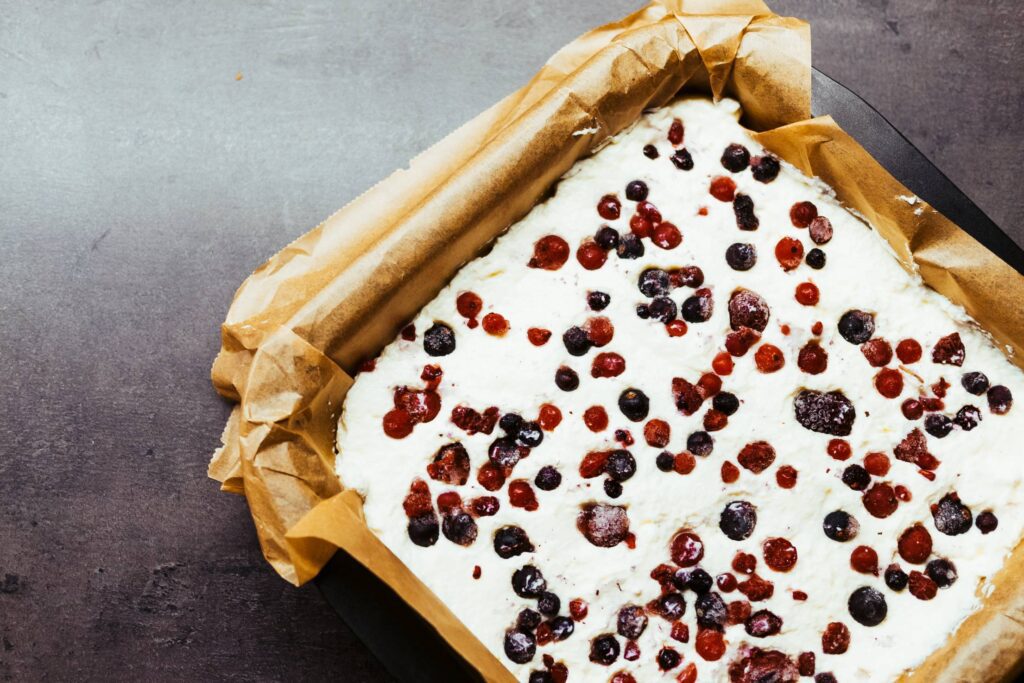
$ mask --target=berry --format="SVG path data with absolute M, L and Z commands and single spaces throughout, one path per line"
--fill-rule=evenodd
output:
M 774 462 L 776 455 L 774 448 L 767 441 L 756 441 L 748 444 L 742 448 L 737 458 L 740 465 L 754 473 L 758 474 L 765 470 Z
M 955 332 L 942 338 L 937 341 L 932 353 L 932 359 L 934 363 L 958 366 L 962 366 L 965 356 L 965 348 L 958 333 Z
M 729 392 L 719 392 L 713 399 L 713 408 L 729 416 L 733 415 L 739 409 L 739 399 L 733 394 Z
M 680 531 L 673 537 L 670 547 L 670 552 L 672 560 L 680 567 L 691 567 L 697 565 L 703 557 L 704 553 L 704 544 L 698 535 L 685 529 Z
M 493 543 L 496 554 L 503 559 L 507 559 L 528 552 L 532 552 L 534 548 L 525 531 L 517 526 L 506 526 L 497 530 L 495 534 Z
M 916 420 L 922 418 L 924 411 L 924 407 L 922 403 L 916 399 L 908 398 L 901 404 L 901 411 L 905 418 L 909 420 Z
M 883 339 L 879 338 L 870 340 L 861 345 L 860 349 L 862 353 L 872 367 L 884 367 L 892 360 L 893 354 L 891 345 Z
M 911 564 L 923 564 L 931 554 L 932 548 L 932 540 L 930 534 L 922 524 L 916 524 L 903 531 L 898 540 L 898 551 L 903 560 Z
M 949 434 L 953 428 L 953 421 L 947 416 L 937 413 L 931 413 L 925 419 L 925 431 L 929 434 L 937 438 L 943 438 Z
M 831 240 L 833 236 L 833 228 L 831 223 L 827 217 L 819 215 L 812 220 L 809 227 L 809 235 L 812 241 L 816 244 L 821 245 L 825 244 Z
M 757 230 L 759 226 L 759 220 L 754 212 L 754 201 L 747 195 L 738 192 L 733 202 L 733 208 L 737 226 L 741 230 L 750 231 Z
M 775 248 L 775 255 L 780 265 L 784 270 L 789 271 L 794 269 L 800 265 L 804 255 L 804 249 L 802 244 L 799 240 L 788 237 L 781 238 Z
M 838 327 L 841 336 L 849 343 L 858 345 L 866 342 L 873 336 L 875 329 L 874 315 L 860 310 L 852 309 L 843 314 L 839 320 Z
M 840 391 L 833 391 L 825 393 L 811 390 L 804 390 L 799 393 L 794 401 L 795 418 L 804 428 L 815 432 L 839 436 L 849 436 L 856 417 L 856 411 L 851 401 Z
M 738 289 L 731 295 L 728 306 L 730 325 L 733 330 L 737 330 L 741 327 L 746 327 L 760 332 L 764 332 L 770 318 L 770 308 L 762 296 L 748 289 Z
M 871 627 L 876 626 L 884 620 L 887 614 L 887 606 L 884 596 L 874 588 L 865 586 L 857 589 L 852 593 L 848 601 L 848 608 L 852 617 L 860 624 Z
M 760 610 L 751 615 L 745 622 L 745 630 L 750 636 L 761 638 L 777 634 L 781 631 L 782 623 L 782 619 L 768 610 Z
M 911 364 L 920 360 L 922 356 L 922 349 L 919 343 L 913 339 L 904 339 L 899 342 L 896 349 L 896 354 L 900 361 L 905 364 Z
M 513 573 L 511 581 L 514 592 L 521 597 L 534 598 L 539 596 L 542 592 L 546 590 L 547 584 L 545 579 L 539 569 L 532 565 L 524 565 Z
M 682 318 L 689 323 L 700 323 L 705 322 L 711 317 L 714 308 L 712 295 L 709 289 L 700 289 L 692 296 L 687 298 L 683 303 L 681 307 Z
M 856 491 L 865 491 L 870 484 L 871 478 L 867 471 L 862 466 L 855 464 L 851 464 L 843 471 L 842 480 L 848 487 Z
M 969 393 L 978 396 L 985 394 L 989 387 L 989 381 L 986 375 L 980 372 L 968 372 L 962 376 L 961 383 L 964 389 Z
M 448 355 L 454 351 L 456 346 L 455 336 L 453 330 L 448 326 L 443 323 L 435 323 L 423 334 L 423 341 L 424 349 L 428 355 L 435 357 Z
M 588 293 L 587 300 L 589 308 L 594 311 L 602 311 L 610 304 L 610 295 L 600 291 L 593 291 Z
M 610 634 L 603 634 L 594 638 L 591 642 L 589 659 L 593 662 L 607 666 L 611 665 L 618 659 L 620 652 L 620 646 L 614 635 Z
M 722 633 L 717 630 L 711 629 L 699 631 L 696 637 L 695 648 L 698 654 L 704 659 L 708 661 L 717 661 L 725 654 L 726 646 Z
M 656 458 L 656 465 L 659 470 L 663 472 L 669 472 L 673 470 L 675 458 L 671 453 L 665 452 L 660 452 Z
M 669 592 L 662 595 L 655 603 L 655 612 L 663 618 L 669 621 L 675 621 L 679 619 L 684 615 L 686 604 L 685 599 L 679 592 Z
M 535 346 L 542 346 L 547 343 L 551 336 L 551 331 L 541 328 L 529 328 L 527 332 L 528 341 Z
M 769 154 L 768 154 L 751 159 L 751 169 L 754 179 L 763 183 L 768 183 L 774 180 L 778 176 L 780 169 L 780 163 L 777 158 Z
M 751 269 L 756 263 L 757 258 L 756 249 L 753 244 L 745 243 L 734 243 L 727 248 L 725 255 L 726 263 L 733 269 L 737 271 L 746 271 Z
M 572 326 L 564 333 L 562 338 L 564 346 L 569 353 L 574 356 L 581 356 L 586 354 L 593 345 L 585 330 L 577 326 Z
M 772 373 L 781 369 L 785 365 L 785 360 L 782 351 L 777 347 L 771 344 L 766 343 L 759 347 L 755 355 L 755 363 L 759 371 L 763 373 Z
M 676 248 L 682 241 L 682 235 L 678 228 L 673 224 L 669 222 L 663 222 L 655 228 L 652 235 L 652 242 L 659 247 L 663 249 L 670 250 Z
M 797 550 L 788 539 L 776 537 L 767 539 L 762 545 L 762 549 L 766 565 L 771 569 L 778 572 L 788 572 L 794 567 L 798 559 Z
M 900 371 L 889 368 L 884 368 L 875 375 L 874 384 L 878 392 L 884 397 L 890 399 L 898 398 L 902 392 L 904 384 L 902 375 Z
M 908 580 L 908 575 L 901 569 L 899 565 L 894 563 L 889 565 L 884 572 L 884 580 L 887 586 L 892 590 L 897 592 L 901 591 L 907 586 Z
M 669 273 L 661 269 L 655 268 L 648 268 L 641 272 L 638 281 L 638 288 L 643 295 L 649 297 L 654 297 L 666 295 L 671 292 L 671 279 Z
M 555 594 L 551 592 L 545 591 L 538 596 L 538 611 L 545 616 L 554 616 L 558 614 L 561 604 L 559 597 Z
M 859 573 L 877 575 L 878 573 L 878 555 L 871 547 L 861 545 L 855 548 L 851 555 L 850 563 L 852 568 Z
M 741 541 L 750 537 L 754 530 L 757 522 L 757 513 L 754 505 L 746 501 L 734 501 L 727 504 L 720 513 L 719 527 L 724 534 L 733 541 Z
M 622 482 L 631 478 L 636 473 L 636 461 L 630 452 L 623 449 L 612 451 L 606 461 L 605 469 L 609 476 L 615 481 Z
M 664 646 L 659 652 L 656 657 L 660 670 L 667 671 L 672 669 L 679 665 L 682 660 L 682 656 L 675 650 Z
M 883 453 L 878 452 L 870 453 L 865 456 L 864 465 L 867 472 L 876 476 L 883 476 L 888 473 L 890 466 L 889 458 Z
M 602 226 L 597 232 L 594 238 L 594 242 L 604 250 L 610 250 L 616 248 L 619 242 L 619 232 L 609 226 Z
M 676 319 L 677 313 L 677 308 L 675 302 L 667 297 L 661 296 L 654 299 L 648 307 L 648 316 L 663 323 L 667 324 L 672 322 Z
M 818 270 L 822 269 L 826 264 L 826 254 L 821 249 L 813 248 L 806 253 L 805 260 L 806 264 L 813 269 Z
M 678 145 L 682 143 L 684 135 L 684 127 L 683 122 L 679 119 L 674 119 L 669 129 L 668 138 L 671 144 Z
M 735 196 L 736 184 L 730 177 L 719 176 L 712 179 L 709 189 L 710 194 L 720 201 L 725 202 L 732 202 Z
M 976 526 L 983 535 L 995 531 L 998 526 L 998 519 L 993 512 L 986 510 L 978 515 L 975 521 Z
M 695 604 L 695 610 L 698 625 L 705 628 L 721 630 L 727 622 L 728 612 L 727 607 L 724 601 L 718 593 L 709 591 L 697 597 Z
M 638 605 L 625 605 L 618 612 L 616 624 L 618 634 L 625 638 L 632 640 L 638 639 L 644 632 L 648 624 L 648 620 L 644 608 Z
M 750 156 L 749 152 L 744 146 L 734 143 L 727 146 L 720 160 L 723 167 L 730 172 L 737 173 L 743 171 L 748 167 L 750 160 Z
M 548 235 L 537 241 L 534 246 L 534 253 L 528 263 L 528 267 L 553 271 L 559 269 L 567 262 L 570 252 L 569 244 L 560 237 L 553 235 Z
M 840 622 L 831 622 L 826 628 L 821 637 L 822 650 L 825 654 L 834 655 L 840 655 L 845 653 L 849 646 L 851 637 L 849 630 L 845 625 Z
M 931 600 L 936 596 L 938 588 L 934 581 L 922 572 L 916 571 L 910 571 L 908 583 L 910 593 L 915 597 L 921 600 Z
M 815 341 L 810 341 L 799 351 L 797 364 L 800 369 L 809 374 L 815 375 L 826 371 L 828 360 L 828 353 Z
M 571 636 L 574 631 L 574 622 L 570 617 L 560 616 L 550 620 L 550 625 L 553 637 L 557 641 L 562 641 Z
M 433 511 L 432 511 L 410 518 L 407 528 L 407 532 L 410 539 L 416 546 L 427 547 L 434 545 L 438 539 L 439 535 L 439 527 L 437 517 Z
M 990 388 L 987 392 L 987 400 L 991 412 L 997 415 L 1002 415 L 1007 413 L 1011 409 L 1013 400 L 1011 391 L 1006 387 L 1002 385 L 997 385 Z
M 845 542 L 851 540 L 856 537 L 859 531 L 859 524 L 855 517 L 841 510 L 836 510 L 826 515 L 823 522 L 823 530 L 826 536 L 832 540 L 840 542 Z
M 648 195 L 649 191 L 647 184 L 640 180 L 634 180 L 627 184 L 625 192 L 627 199 L 638 202 L 646 199 Z
M 930 560 L 926 566 L 926 573 L 931 580 L 940 588 L 945 588 L 950 586 L 958 579 L 958 574 L 955 566 L 950 560 L 942 558 Z
M 541 614 L 534 610 L 527 608 L 521 611 L 517 616 L 516 621 L 516 630 L 527 633 L 532 633 L 540 624 L 542 620 Z
M 637 422 L 644 420 L 648 416 L 649 410 L 649 399 L 640 389 L 630 388 L 622 392 L 618 400 L 618 405 L 620 410 L 626 417 L 632 421 Z
M 632 233 L 622 235 L 616 250 L 617 255 L 622 259 L 635 259 L 644 255 L 645 250 L 642 242 L 640 238 Z
M 970 431 L 977 427 L 982 418 L 980 410 L 974 406 L 966 405 L 959 409 L 954 419 L 954 423 L 964 431 Z
M 807 228 L 818 214 L 816 206 L 812 202 L 806 201 L 793 204 L 790 210 L 790 219 L 795 228 Z
M 607 220 L 614 220 L 619 218 L 621 210 L 621 204 L 618 198 L 614 195 L 604 195 L 597 205 L 597 210 L 600 216 Z
M 461 510 L 453 510 L 444 516 L 441 529 L 445 537 L 452 542 L 462 546 L 469 546 L 476 540 L 478 532 L 476 523 L 472 517 L 467 513 Z
M 868 489 L 862 497 L 862 501 L 866 510 L 873 516 L 877 518 L 885 518 L 891 515 L 898 508 L 898 501 L 894 490 L 888 483 L 879 483 Z
M 532 634 L 514 630 L 510 630 L 506 632 L 504 642 L 504 652 L 507 658 L 511 661 L 518 664 L 525 664 L 532 660 L 536 652 L 536 640 Z
M 698 595 L 706 593 L 713 587 L 714 581 L 712 577 L 704 570 L 698 567 L 688 572 L 681 572 L 685 577 L 685 588 L 691 590 Z M 677 578 L 681 575 L 677 574 Z
M 629 519 L 625 508 L 603 504 L 589 504 L 582 507 L 581 511 L 577 518 L 577 527 L 590 543 L 598 547 L 613 547 L 623 541 L 629 533 Z
M 810 282 L 805 282 L 797 285 L 795 292 L 795 299 L 801 304 L 805 306 L 814 306 L 820 301 L 820 292 L 817 286 Z
M 591 376 L 595 378 L 607 378 L 619 376 L 625 371 L 625 361 L 622 356 L 616 353 L 599 353 L 593 360 L 591 372 Z
M 555 377 L 555 382 L 559 389 L 563 391 L 570 392 L 578 388 L 579 384 L 579 378 L 577 373 L 573 370 L 565 366 L 561 366 L 556 372 Z
M 649 144 L 644 146 L 643 151 L 644 156 L 650 159 L 656 159 L 659 157 L 659 153 L 657 149 L 654 145 Z
M 555 490 L 560 484 L 562 480 L 562 476 L 555 467 L 549 465 L 541 468 L 538 472 L 535 478 L 535 484 L 540 490 L 547 491 Z
M 779 486 L 784 489 L 791 489 L 795 487 L 797 482 L 798 474 L 797 470 L 791 466 L 787 465 L 782 465 L 776 472 L 776 481 Z
M 687 171 L 692 170 L 694 166 L 694 162 L 690 153 L 686 148 L 678 148 L 670 158 L 671 162 L 680 170 Z
M 500 468 L 507 470 L 513 467 L 524 457 L 529 456 L 529 449 L 519 445 L 511 437 L 502 437 L 493 441 L 490 445 L 488 451 L 488 456 L 491 463 Z

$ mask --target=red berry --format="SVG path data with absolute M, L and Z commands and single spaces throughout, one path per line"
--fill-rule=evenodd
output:
M 630 229 L 633 234 L 640 238 L 646 238 L 650 237 L 653 227 L 648 220 L 638 213 L 635 213 L 630 220 Z
M 797 562 L 798 556 L 797 550 L 786 538 L 769 538 L 763 543 L 762 547 L 765 563 L 771 569 L 778 572 L 787 572 L 791 570 Z
M 670 437 L 670 427 L 668 423 L 662 420 L 654 419 L 648 422 L 644 428 L 644 437 L 648 445 L 658 448 L 664 448 L 669 443 Z
M 787 271 L 797 268 L 802 262 L 804 250 L 802 244 L 799 240 L 788 237 L 783 237 L 777 244 L 775 250 L 775 255 L 782 268 Z
M 553 235 L 548 235 L 537 241 L 534 246 L 534 253 L 528 264 L 529 267 L 547 270 L 558 270 L 567 262 L 570 252 L 568 243 L 560 237 Z
M 500 489 L 503 485 L 505 480 L 505 476 L 501 469 L 490 462 L 485 462 L 478 471 L 477 480 L 484 489 L 492 492 Z
M 411 434 L 414 423 L 410 414 L 404 410 L 396 408 L 386 413 L 383 419 L 383 429 L 386 435 L 395 439 L 401 439 Z
M 849 459 L 852 455 L 852 449 L 849 443 L 842 439 L 832 439 L 828 442 L 827 449 L 828 455 L 837 460 L 842 461 Z
M 874 452 L 866 455 L 864 462 L 864 466 L 868 473 L 872 475 L 881 477 L 887 474 L 890 468 L 890 460 L 886 454 L 878 452 Z
M 727 352 L 719 352 L 712 361 L 712 368 L 719 376 L 726 376 L 730 375 L 733 369 L 734 365 L 732 358 Z
M 797 363 L 800 369 L 809 374 L 815 375 L 823 372 L 827 369 L 828 359 L 828 353 L 815 341 L 810 341 L 799 351 Z
M 576 256 L 578 261 L 582 267 L 588 270 L 596 270 L 602 267 L 606 261 L 608 253 L 595 242 L 589 240 L 581 244 L 577 251 Z
M 921 401 L 912 398 L 908 398 L 901 404 L 901 410 L 905 418 L 909 420 L 919 420 L 923 415 L 924 411 L 924 407 Z
M 759 371 L 766 373 L 773 373 L 781 369 L 785 365 L 785 360 L 782 352 L 777 346 L 766 343 L 759 347 L 755 354 L 755 362 Z
M 740 471 L 735 465 L 728 461 L 725 461 L 721 467 L 721 478 L 724 483 L 734 483 L 739 477 Z
M 584 326 L 587 338 L 595 347 L 602 347 L 610 343 L 614 336 L 614 327 L 609 318 L 602 316 L 598 316 L 589 319 Z
M 510 504 L 515 507 L 519 507 L 529 511 L 533 511 L 539 508 L 538 503 L 533 489 L 527 481 L 523 480 L 517 480 L 510 482 L 508 491 Z
M 684 127 L 682 121 L 679 119 L 674 119 L 669 129 L 668 138 L 671 144 L 678 145 L 682 143 L 684 136 Z
M 586 618 L 589 609 L 587 604 L 584 600 L 577 598 L 571 601 L 569 605 L 570 615 L 574 621 L 581 621 Z
M 932 539 L 927 529 L 922 524 L 915 524 L 904 531 L 898 539 L 898 550 L 901 557 L 910 564 L 924 564 L 932 552 Z
M 699 536 L 691 531 L 683 529 L 672 540 L 670 550 L 671 558 L 678 566 L 686 568 L 697 565 L 703 557 L 704 553 L 704 546 L 702 541 Z
M 751 328 L 746 327 L 742 327 L 738 330 L 730 333 L 726 336 L 725 345 L 727 351 L 734 357 L 743 357 L 751 347 L 760 340 L 760 334 Z
M 483 317 L 482 323 L 483 329 L 489 334 L 493 336 L 503 336 L 509 331 L 509 324 L 505 318 L 499 314 L 495 313 L 490 313 Z
M 703 425 L 705 430 L 710 432 L 719 431 L 727 426 L 728 422 L 728 416 L 721 411 L 714 409 L 710 409 L 705 414 L 703 420 Z
M 737 581 L 734 575 L 730 573 L 724 573 L 717 576 L 716 580 L 716 584 L 722 592 L 727 593 L 734 591 L 737 586 Z
M 806 201 L 794 203 L 790 210 L 790 218 L 793 225 L 798 228 L 807 228 L 818 214 L 816 206 L 812 202 Z
M 931 600 L 936 596 L 938 588 L 934 581 L 924 574 L 916 570 L 909 573 L 909 592 L 915 597 L 921 600 Z
M 895 399 L 902 393 L 903 387 L 903 378 L 901 372 L 897 370 L 889 368 L 883 368 L 875 377 L 874 383 L 876 388 L 881 395 L 890 399 Z
M 715 396 L 721 391 L 722 385 L 722 381 L 716 374 L 710 373 L 704 373 L 698 381 L 696 387 L 702 398 L 706 400 Z
M 680 337 L 685 335 L 688 330 L 687 324 L 682 320 L 677 319 L 671 322 L 666 325 L 666 330 L 670 337 Z
M 527 331 L 528 340 L 535 346 L 542 346 L 548 342 L 552 334 L 550 330 L 539 328 L 529 328 Z
M 660 212 L 653 203 L 646 201 L 642 201 L 637 204 L 637 210 L 640 215 L 649 222 L 652 226 L 656 226 L 662 222 L 662 216 Z
M 896 348 L 896 354 L 900 361 L 905 364 L 911 364 L 920 360 L 922 356 L 922 347 L 915 339 L 904 339 L 899 342 Z
M 776 472 L 776 480 L 778 485 L 784 489 L 790 489 L 794 488 L 797 482 L 798 475 L 798 471 L 790 465 L 782 465 Z
M 552 431 L 559 425 L 562 420 L 562 414 L 560 410 L 552 404 L 546 403 L 540 407 L 538 422 L 545 431 Z
M 866 491 L 862 497 L 862 501 L 866 510 L 873 516 L 877 518 L 885 518 L 892 514 L 898 508 L 898 501 L 892 487 L 886 483 L 877 483 Z
M 878 555 L 871 547 L 861 545 L 854 549 L 851 555 L 850 563 L 852 568 L 859 573 L 867 574 L 878 575 Z
M 822 650 L 825 654 L 836 655 L 844 654 L 848 649 L 850 642 L 850 633 L 848 628 L 843 624 L 839 622 L 832 622 L 826 628 L 822 635 Z
M 678 247 L 682 241 L 682 235 L 678 228 L 673 224 L 668 222 L 663 222 L 654 229 L 652 240 L 656 245 L 663 249 L 669 250 Z
M 823 328 L 823 324 L 821 321 L 817 321 L 812 325 L 811 330 L 812 334 L 819 336 L 822 334 Z
M 809 282 L 798 284 L 795 291 L 795 297 L 798 302 L 805 306 L 814 306 L 820 301 L 820 293 L 817 286 Z
M 716 661 L 724 655 L 726 650 L 726 646 L 723 635 L 719 631 L 711 629 L 698 630 L 695 643 L 695 648 L 698 654 L 704 659 L 708 661 Z
M 621 210 L 621 204 L 618 198 L 614 195 L 606 195 L 602 197 L 597 206 L 597 210 L 600 216 L 607 220 L 614 220 L 619 218 Z
M 585 411 L 583 418 L 585 424 L 592 432 L 600 432 L 607 428 L 610 421 L 604 408 L 600 406 L 592 406 Z
M 479 296 L 472 292 L 463 292 L 457 297 L 456 304 L 457 310 L 464 318 L 471 319 L 477 317 L 482 309 L 482 300 Z
M 756 474 L 760 473 L 766 469 L 774 462 L 776 455 L 774 448 L 767 441 L 756 441 L 748 444 L 742 448 L 737 458 L 741 466 Z
M 606 378 L 619 376 L 625 371 L 625 360 L 621 355 L 612 352 L 598 353 L 592 363 L 591 375 L 595 378 Z
M 722 176 L 718 176 L 713 179 L 710 185 L 710 194 L 720 201 L 725 202 L 731 202 L 735 199 L 736 183 L 730 178 Z
M 885 340 L 881 338 L 875 338 L 863 343 L 860 348 L 862 353 L 872 367 L 884 367 L 892 360 L 893 352 L 891 345 Z

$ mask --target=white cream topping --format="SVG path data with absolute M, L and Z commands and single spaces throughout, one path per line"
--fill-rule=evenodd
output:
M 663 674 L 654 659 L 664 645 L 696 664 L 700 680 L 727 680 L 727 665 L 742 642 L 795 655 L 815 652 L 818 672 L 832 671 L 840 682 L 893 680 L 938 648 L 973 610 L 1024 528 L 1018 437 L 1024 433 L 1024 405 L 1002 416 L 991 414 L 984 396 L 970 396 L 959 383 L 962 373 L 979 370 L 1024 400 L 1024 377 L 962 311 L 903 269 L 882 237 L 841 207 L 826 187 L 785 163 L 776 181 L 756 182 L 748 170 L 731 175 L 718 161 L 728 143 L 743 143 L 753 155 L 764 152 L 737 123 L 737 103 L 687 99 L 646 115 L 595 155 L 576 164 L 557 186 L 557 192 L 501 237 L 488 254 L 469 263 L 415 319 L 416 341 L 394 341 L 350 389 L 339 426 L 337 470 L 344 484 L 364 495 L 367 524 L 521 681 L 541 665 L 546 652 L 568 667 L 571 681 L 601 681 L 624 669 L 641 681 L 674 679 L 683 666 Z M 742 625 L 727 627 L 728 653 L 718 662 L 705 662 L 695 651 L 694 593 L 686 591 L 689 644 L 673 641 L 669 622 L 651 614 L 637 661 L 603 666 L 589 661 L 590 640 L 615 630 L 616 613 L 626 603 L 644 604 L 660 595 L 650 570 L 669 561 L 668 542 L 680 527 L 695 529 L 705 543 L 702 567 L 713 575 L 728 571 L 737 550 L 756 555 L 759 575 L 776 585 L 772 599 L 752 603 L 752 610 L 769 609 L 784 620 L 780 634 L 760 639 L 748 636 Z M 753 350 L 737 361 L 723 388 L 741 398 L 741 408 L 714 437 L 714 451 L 685 476 L 655 468 L 656 449 L 643 443 L 643 423 L 628 422 L 616 405 L 621 390 L 637 386 L 650 397 L 650 415 L 671 424 L 670 452 L 680 452 L 711 402 L 691 417 L 682 416 L 672 403 L 671 378 L 699 379 L 729 333 L 728 298 L 737 286 L 752 289 L 767 299 L 772 315 L 762 340 L 783 349 L 786 366 L 771 375 L 756 371 Z M 508 504 L 507 487 L 493 494 L 478 485 L 475 474 L 500 431 L 469 436 L 448 419 L 459 403 L 481 410 L 492 405 L 534 420 L 542 403 L 556 404 L 564 419 L 515 469 L 511 478 L 532 481 L 542 465 L 556 466 L 564 479 L 554 492 L 535 490 L 541 507 L 531 513 Z M 453 488 L 430 479 L 425 470 L 439 446 L 459 440 L 469 452 L 472 468 L 469 484 L 454 489 L 465 499 L 495 494 L 502 502 L 497 516 L 478 518 L 479 538 L 467 548 L 441 538 L 429 549 L 410 543 L 402 503 L 414 478 L 426 480 L 434 497 Z M 521 609 L 537 605 L 513 593 L 509 577 L 525 563 L 540 568 L 567 615 L 570 599 L 583 598 L 590 609 L 568 640 L 539 647 L 532 663 L 517 666 L 504 657 L 502 640 Z M 960 579 L 928 602 L 886 588 L 881 577 L 859 574 L 850 568 L 850 552 L 859 544 L 872 546 L 883 569 L 892 561 L 921 572 L 897 556 L 899 532 L 919 521 L 932 533 L 933 555 L 954 561 Z M 635 307 L 649 301 L 636 287 L 643 269 L 699 265 L 716 302 L 713 317 L 673 339 L 658 322 L 637 318 Z M 635 203 L 625 199 L 625 185 L 636 178 L 649 184 L 649 200 L 683 232 L 683 244 L 668 252 L 644 239 L 645 256 L 627 261 L 612 253 L 599 271 L 585 271 L 575 259 L 575 249 L 605 223 L 626 234 Z M 975 430 L 928 438 L 929 451 L 942 461 L 932 482 L 893 456 L 893 447 L 916 426 L 899 412 L 900 402 L 944 377 L 951 385 L 944 403 L 950 416 L 965 403 L 978 406 L 984 419 Z M 910 367 L 900 399 L 885 399 L 872 386 L 876 369 L 836 331 L 839 317 L 852 307 L 875 312 L 876 338 L 919 340 L 925 356 Z M 840 388 L 857 406 L 850 461 L 839 463 L 824 452 L 830 436 L 805 430 L 794 420 L 793 397 L 803 387 L 825 391 Z M 906 486 L 914 497 L 886 519 L 875 519 L 839 477 L 845 467 L 873 450 L 888 453 L 893 467 L 882 480 Z M 384 436 L 381 425 L 397 386 L 422 387 L 421 369 L 434 362 L 443 368 L 441 413 L 400 441 Z M 788 235 L 814 248 L 807 231 L 792 227 L 789 207 L 807 199 L 835 226 L 825 269 L 784 271 L 773 256 L 777 240 Z M 560 334 L 596 315 L 607 315 L 616 327 L 613 341 L 603 349 L 623 355 L 627 370 L 616 379 L 589 376 L 595 349 L 581 358 L 568 355 Z M 615 502 L 606 497 L 601 478 L 583 480 L 577 469 L 587 451 L 615 448 L 614 430 L 630 429 L 638 469 Z M 595 548 L 575 528 L 579 507 L 591 500 L 627 506 L 636 547 Z M 948 536 L 936 531 L 928 506 L 953 489 L 975 515 L 990 508 L 1000 519 L 997 531 Z M 758 476 L 743 469 L 736 484 L 722 484 L 719 467 L 756 439 L 769 441 L 778 453 L 774 465 Z M 738 230 L 732 205 L 707 193 L 711 177 L 729 175 L 754 202 L 761 228 L 751 233 Z M 469 327 L 456 310 L 456 296 L 467 290 L 483 298 L 483 313 L 498 312 L 512 327 L 503 338 Z M 753 536 L 739 543 L 726 538 L 717 525 L 724 505 L 739 498 L 756 504 L 759 518 Z M 859 586 L 873 586 L 886 597 L 889 616 L 877 627 L 864 627 L 850 617 L 846 598 Z M 551 233 L 566 239 L 574 255 L 555 272 L 527 267 L 536 240 Z M 824 324 L 820 342 L 829 355 L 827 372 L 812 377 L 799 369 L 796 357 L 816 320 Z M 502 560 L 491 547 L 494 530 L 511 523 L 525 529 L 537 550 Z M 761 543 L 779 535 L 795 544 L 800 560 L 788 573 L 773 572 L 764 564 Z M 837 508 L 853 514 L 862 525 L 858 538 L 845 544 L 830 540 L 822 532 L 822 518 Z M 454 328 L 458 347 L 450 356 L 431 358 L 423 350 L 422 333 L 437 320 Z M 673 117 L 683 119 L 695 168 L 687 173 L 674 167 L 666 134 Z M 957 330 L 967 350 L 963 368 L 931 363 L 934 342 Z M 833 620 L 847 624 L 853 637 L 844 655 L 823 655 L 820 633 Z M 746 273 L 732 270 L 723 255 L 733 242 L 756 245 L 758 264 Z M 594 434 L 582 423 L 583 411 L 601 404 L 611 418 L 608 430 Z M 607 193 L 618 194 L 623 206 L 619 220 L 603 221 L 594 208 Z M 820 287 L 821 303 L 807 308 L 793 298 L 796 285 L 807 280 Z M 561 364 L 579 372 L 579 390 L 560 392 L 552 378 Z M 791 491 L 778 487 L 774 473 L 782 464 L 797 468 L 800 480 Z M 587 291 L 610 293 L 611 305 L 600 314 L 587 309 Z M 536 348 L 526 338 L 531 326 L 552 330 L 548 344 Z M 656 144 L 661 157 L 648 160 L 640 149 Z M 679 304 L 693 291 L 682 287 L 670 295 Z M 722 596 L 727 602 L 746 598 L 736 590 Z M 794 589 L 809 595 L 803 603 L 792 599 Z

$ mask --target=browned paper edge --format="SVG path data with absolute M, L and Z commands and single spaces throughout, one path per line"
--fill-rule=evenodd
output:
M 237 402 L 209 471 L 227 490 L 246 494 L 265 556 L 283 577 L 298 584 L 314 576 L 336 547 L 343 547 L 378 574 L 481 671 L 507 671 L 366 528 L 352 492 L 344 492 L 333 471 L 335 424 L 354 369 L 390 341 L 399 327 L 435 295 L 461 265 L 530 208 L 570 165 L 637 118 L 644 108 L 666 103 L 683 86 L 741 100 L 748 125 L 761 131 L 761 142 L 790 162 L 830 184 L 845 203 L 866 215 L 909 268 L 917 267 L 928 284 L 963 306 L 1001 342 L 1016 348 L 1024 336 L 1024 311 L 1004 311 L 993 298 L 995 281 L 1009 302 L 1024 294 L 1023 280 L 982 246 L 928 207 L 919 214 L 896 196 L 910 194 L 828 118 L 810 121 L 810 33 L 804 22 L 774 16 L 761 1 L 660 0 L 618 22 L 594 30 L 560 50 L 527 86 L 478 116 L 266 262 L 239 288 L 222 330 L 223 346 L 212 371 L 216 388 Z M 983 642 L 1005 645 L 999 661 L 1016 663 L 1022 635 L 1010 612 L 1024 597 L 1003 580 L 983 610 L 969 619 L 950 643 Z M 968 657 L 935 664 L 938 654 L 915 673 L 941 671 L 948 681 L 1010 670 Z

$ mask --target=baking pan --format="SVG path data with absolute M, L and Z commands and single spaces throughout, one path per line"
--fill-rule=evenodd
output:
M 477 681 L 481 680 L 430 626 L 410 608 L 386 585 L 344 552 L 339 551 L 315 579 L 315 583 L 327 601 L 390 673 L 401 683 Z M 812 112 L 816 115 L 829 114 L 901 183 L 967 232 L 1020 273 L 1024 275 L 1024 251 L 889 122 L 863 99 L 815 68 L 812 73 Z

